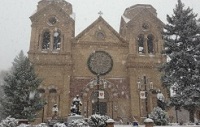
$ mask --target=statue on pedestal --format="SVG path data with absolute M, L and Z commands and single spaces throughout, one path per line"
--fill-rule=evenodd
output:
M 163 110 L 165 110 L 166 105 L 165 101 L 165 97 L 164 96 L 161 92 L 162 91 L 158 90 L 157 97 L 157 103 L 158 107 L 159 107 Z
M 80 108 L 81 104 L 82 106 L 81 98 L 80 100 L 79 95 L 75 95 L 77 96 L 73 99 L 71 107 L 71 113 L 74 114 L 81 115 Z
M 52 109 L 53 114 L 52 119 L 57 119 L 58 117 L 58 108 L 57 104 L 54 104 L 53 108 Z

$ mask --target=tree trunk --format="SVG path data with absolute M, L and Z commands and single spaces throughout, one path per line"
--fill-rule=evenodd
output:
M 194 116 L 195 110 L 191 109 L 190 108 L 189 113 L 190 122 L 194 123 Z

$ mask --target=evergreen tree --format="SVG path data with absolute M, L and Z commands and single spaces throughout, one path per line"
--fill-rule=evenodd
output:
M 169 118 L 167 112 L 166 112 L 159 107 L 155 107 L 149 116 L 154 122 L 156 125 L 167 125 L 169 122 Z
M 3 88 L 2 88 L 4 80 L 3 80 L 6 75 L 7 71 L 1 71 L 0 74 L 0 97 L 2 97 L 4 95 Z M 0 115 L 0 121 L 4 118 L 6 118 L 1 112 Z M 2 106 L 0 102 L 0 110 Z
M 188 8 L 184 8 L 184 4 L 179 0 L 178 3 L 173 11 L 175 13 L 171 17 L 167 14 L 167 19 L 168 23 L 164 27 L 163 35 L 164 41 L 164 46 L 165 48 L 163 52 L 167 57 L 167 62 L 163 65 L 161 69 L 163 72 L 162 80 L 164 85 L 169 89 L 172 88 L 176 93 L 174 97 L 171 97 L 171 105 L 178 107 L 183 107 L 190 112 L 190 118 L 191 122 L 194 122 L 194 115 L 196 108 L 200 106 L 200 97 L 199 99 L 200 91 L 200 73 L 199 68 L 200 70 L 199 63 L 200 59 L 198 59 L 200 55 L 199 50 L 199 46 L 200 28 L 197 24 L 197 19 L 196 21 L 197 14 L 194 14 L 192 9 Z
M 19 55 L 14 59 L 12 71 L 5 76 L 4 80 L 3 89 L 5 94 L 1 100 L 2 107 L 1 112 L 2 113 L 6 116 L 10 116 L 14 118 L 20 119 L 24 119 L 33 120 L 36 116 L 37 111 L 38 111 L 43 108 L 44 104 L 44 101 L 40 98 L 39 93 L 37 89 L 41 82 L 41 79 L 38 78 L 34 71 L 33 65 L 31 64 L 29 60 L 23 53 L 23 51 L 21 51 Z

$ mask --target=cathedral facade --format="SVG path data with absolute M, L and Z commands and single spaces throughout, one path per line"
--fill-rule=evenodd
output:
M 140 4 L 126 8 L 121 17 L 120 29 L 118 33 L 100 16 L 84 30 L 75 37 L 75 21 L 73 16 L 72 5 L 64 0 L 41 0 L 38 4 L 36 13 L 30 17 L 32 24 L 31 26 L 32 30 L 31 32 L 30 47 L 28 52 L 29 58 L 34 65 L 36 72 L 43 81 L 39 88 L 42 96 L 47 102 L 37 119 L 43 121 L 52 118 L 52 108 L 56 103 L 58 106 L 58 116 L 65 119 L 70 113 L 71 103 L 74 97 L 78 95 L 82 102 L 80 109 L 82 115 L 86 117 L 97 112 L 101 114 L 111 116 L 115 121 L 120 120 L 127 122 L 135 120 L 142 121 L 152 110 L 157 104 L 157 91 L 160 90 L 165 93 L 161 83 L 161 74 L 157 68 L 165 61 L 165 57 L 161 53 L 163 46 L 163 41 L 161 33 L 164 24 L 157 17 L 156 9 L 150 5 Z M 103 74 L 94 73 L 94 71 L 103 71 L 108 72 Z M 101 61 L 107 61 L 106 63 Z

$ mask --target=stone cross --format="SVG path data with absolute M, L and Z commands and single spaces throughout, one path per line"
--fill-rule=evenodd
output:
M 103 12 L 101 11 L 97 13 L 99 14 L 99 16 L 103 15 Z

